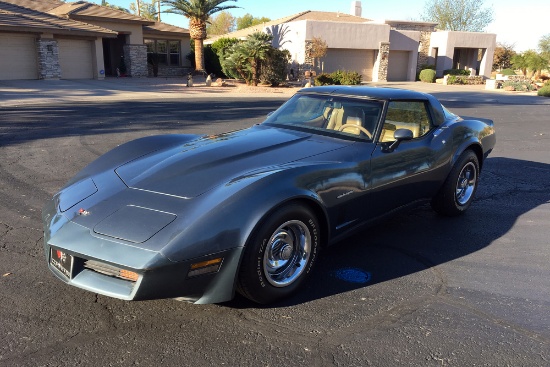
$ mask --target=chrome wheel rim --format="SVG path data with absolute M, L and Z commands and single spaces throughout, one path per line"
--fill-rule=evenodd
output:
M 472 197 L 474 192 L 477 180 L 477 172 L 476 167 L 473 162 L 468 162 L 462 169 L 460 173 L 457 181 L 456 190 L 456 200 L 459 205 L 464 205 L 468 203 Z
M 275 287 L 285 287 L 296 281 L 305 270 L 308 261 L 311 253 L 311 235 L 307 226 L 302 222 L 298 220 L 292 220 L 283 224 L 276 229 L 270 238 L 265 251 L 263 259 L 263 269 L 268 282 Z

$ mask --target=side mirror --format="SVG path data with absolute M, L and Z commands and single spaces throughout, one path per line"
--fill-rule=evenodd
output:
M 382 144 L 382 151 L 386 153 L 388 153 L 392 152 L 400 145 L 402 141 L 410 140 L 414 138 L 413 132 L 410 130 L 401 128 L 396 130 L 395 129 L 394 136 L 395 141 Z

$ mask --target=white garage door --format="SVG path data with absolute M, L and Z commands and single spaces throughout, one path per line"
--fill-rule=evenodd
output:
M 93 79 L 92 47 L 91 41 L 85 40 L 62 39 L 58 39 L 59 51 L 59 61 L 61 69 L 61 79 Z
M 22 35 L 1 33 L 0 36 L 0 49 L 2 54 L 0 57 L 0 80 L 25 79 L 38 79 L 37 47 L 35 37 L 30 35 Z
M 410 51 L 390 51 L 389 55 L 388 64 L 388 70 L 387 81 L 407 81 L 408 72 L 409 66 L 409 61 Z
M 339 69 L 341 70 L 354 71 L 358 72 L 363 76 L 362 81 L 372 81 L 372 71 L 374 63 L 374 50 L 342 49 L 328 49 L 326 55 L 322 60 L 324 63 L 324 72 L 330 73 Z

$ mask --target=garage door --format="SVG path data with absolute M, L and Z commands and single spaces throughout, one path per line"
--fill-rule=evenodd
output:
M 374 63 L 374 50 L 340 49 L 328 49 L 326 55 L 322 60 L 324 63 L 324 71 L 329 73 L 338 70 L 338 69 L 359 72 L 363 77 L 362 81 L 372 81 L 372 71 Z
M 61 79 L 93 79 L 92 47 L 91 41 L 85 40 L 62 39 L 58 39 L 59 51 L 59 61 L 61 69 Z
M 388 70 L 387 81 L 407 81 L 408 72 L 409 68 L 409 61 L 410 51 L 390 51 L 389 55 L 388 64 Z
M 0 36 L 0 49 L 2 53 L 0 57 L 0 80 L 17 79 L 38 79 L 38 74 L 37 51 L 35 37 L 28 35 L 22 35 L 1 33 Z

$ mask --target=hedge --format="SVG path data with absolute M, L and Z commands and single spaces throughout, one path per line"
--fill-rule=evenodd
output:
M 469 70 L 459 69 L 448 69 L 443 71 L 443 75 L 451 75 L 460 76 L 458 75 L 465 76 L 470 76 L 470 72 Z
M 329 74 L 325 73 L 318 75 L 315 79 L 315 86 L 330 85 L 357 85 L 361 84 L 362 77 L 359 73 L 352 71 L 338 70 Z
M 423 82 L 430 83 L 434 83 L 436 79 L 436 71 L 432 69 L 425 69 L 421 71 L 419 75 L 419 79 Z
M 539 95 L 537 96 L 550 97 L 550 85 L 542 87 L 537 93 Z

